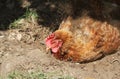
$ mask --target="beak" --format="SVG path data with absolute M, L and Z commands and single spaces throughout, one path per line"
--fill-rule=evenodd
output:
M 46 47 L 46 51 L 49 52 L 50 48 L 51 47 Z

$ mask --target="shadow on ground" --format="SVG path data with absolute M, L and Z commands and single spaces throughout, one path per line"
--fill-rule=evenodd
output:
M 0 0 L 0 30 L 5 30 L 9 28 L 9 24 L 16 20 L 24 14 L 25 10 L 25 9 L 21 7 L 21 2 L 16 0 Z
M 9 28 L 9 24 L 21 17 L 25 12 L 26 10 L 27 9 L 20 6 L 23 4 L 22 2 L 26 1 L 30 2 L 31 5 L 28 7 L 31 8 L 36 9 L 37 13 L 38 13 L 39 17 L 38 23 L 43 25 L 44 26 L 48 26 L 54 30 L 56 30 L 63 19 L 64 19 L 68 16 L 72 16 L 75 19 L 81 17 L 84 13 L 84 11 L 88 11 L 89 16 L 95 19 L 102 21 L 108 21 L 111 19 L 109 18 L 118 19 L 120 20 L 120 14 L 119 16 L 120 10 L 120 6 L 119 0 L 112 1 L 110 0 L 106 0 L 107 2 L 111 2 L 115 5 L 112 5 L 116 8 L 115 9 L 111 11 L 105 12 L 105 7 L 102 6 L 107 5 L 109 6 L 109 4 L 105 4 L 104 1 L 98 0 L 58 0 L 60 1 L 52 0 L 20 0 L 22 1 L 14 0 L 1 0 L 0 3 L 0 10 L 1 8 L 0 17 L 0 30 L 7 30 Z M 109 12 L 109 16 L 108 14 Z

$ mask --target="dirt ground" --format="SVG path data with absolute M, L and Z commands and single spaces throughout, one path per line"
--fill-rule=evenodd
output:
M 51 54 L 46 52 L 45 47 L 44 40 L 48 34 L 50 34 L 53 30 L 57 29 L 55 28 L 52 30 L 50 29 L 54 27 L 49 28 L 39 24 L 31 24 L 31 27 L 23 29 L 14 29 L 3 31 L 2 29 L 0 32 L 0 75 L 4 77 L 11 72 L 17 70 L 25 72 L 33 72 L 37 70 L 41 70 L 44 72 L 58 72 L 55 74 L 68 75 L 73 77 L 76 79 L 120 79 L 120 50 L 119 50 L 115 53 L 107 56 L 99 60 L 87 63 L 79 64 L 80 63 L 75 63 L 60 61 L 54 58 Z M 120 20 L 116 21 L 109 22 L 111 23 L 111 24 L 120 26 Z M 118 19 L 120 18 L 120 17 L 115 17 Z M 110 10 L 106 9 L 109 11 L 112 11 Z M 118 15 L 119 16 L 117 13 L 116 16 Z M 119 9 L 120 11 L 120 8 Z M 33 26 L 35 27 L 32 27 Z
M 21 33 L 21 30 L 10 30 L 3 32 L 2 30 L 0 33 L 0 70 L 0 74 L 3 76 L 5 76 L 12 71 L 17 70 L 28 72 L 33 72 L 39 69 L 43 71 L 44 72 L 56 72 L 63 75 L 69 75 L 74 77 L 78 79 L 119 79 L 120 77 L 120 51 L 117 51 L 115 54 L 109 55 L 99 60 L 92 62 L 83 64 L 67 62 L 56 60 L 51 54 L 46 52 L 45 49 L 44 41 L 43 40 L 46 36 L 45 37 L 41 36 L 43 38 L 36 42 L 34 42 L 35 37 L 29 38 L 30 36 L 34 36 L 32 32 L 33 32 L 33 28 L 32 31 L 23 32 L 23 30 Z M 43 30 L 38 33 L 41 35 L 43 34 L 41 34 L 45 29 L 46 28 L 42 28 L 42 29 Z M 25 37 L 27 37 L 27 42 L 24 41 Z M 49 34 L 49 31 L 46 31 L 46 35 Z M 37 30 L 42 30 L 41 29 L 41 28 L 36 28 Z

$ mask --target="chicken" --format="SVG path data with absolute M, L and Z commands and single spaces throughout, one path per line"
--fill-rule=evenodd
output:
M 114 27 L 106 22 L 103 22 L 97 21 L 91 18 L 87 17 L 81 18 L 77 20 L 73 20 L 69 17 L 61 23 L 59 29 L 54 32 L 51 34 L 45 39 L 46 47 L 51 50 L 52 53 L 54 57 L 60 60 L 75 62 L 81 63 L 82 62 L 87 62 L 95 60 L 100 58 L 104 56 L 105 55 L 112 53 L 118 49 L 120 45 L 120 37 L 119 30 L 115 27 Z

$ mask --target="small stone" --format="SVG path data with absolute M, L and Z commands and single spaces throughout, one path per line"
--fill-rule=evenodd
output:
M 17 35 L 16 39 L 20 41 L 22 37 L 22 35 L 21 34 L 17 34 Z

